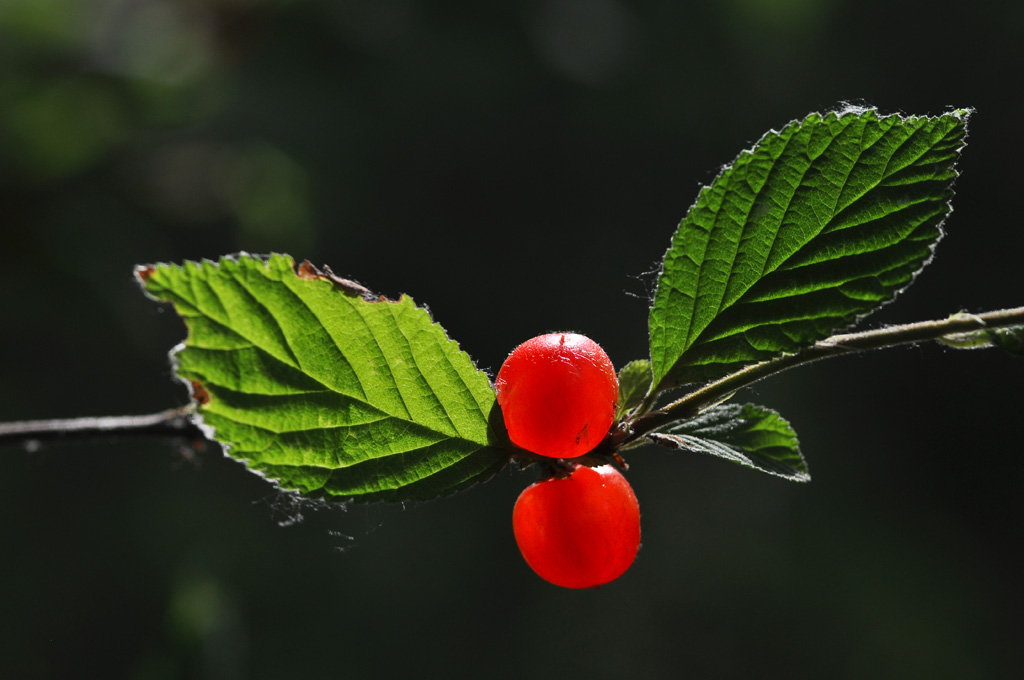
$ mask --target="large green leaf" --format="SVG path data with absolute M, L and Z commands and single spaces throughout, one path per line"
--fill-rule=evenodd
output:
M 496 402 L 489 380 L 425 312 L 405 296 L 396 302 L 374 298 L 367 290 L 305 264 L 296 272 L 292 258 L 276 254 L 264 259 L 243 254 L 211 262 L 140 267 L 137 271 L 147 293 L 155 299 L 172 302 L 189 329 L 187 340 L 175 352 L 177 374 L 192 385 L 201 418 L 231 455 L 286 488 L 309 494 L 355 497 L 361 500 L 402 500 L 428 498 L 453 491 L 491 476 L 509 457 L 489 423 Z
M 824 115 L 814 114 L 765 135 L 752 150 L 744 152 L 701 192 L 681 224 L 666 255 L 650 317 L 651 353 L 655 390 L 717 378 L 744 367 L 809 345 L 841 329 L 895 296 L 929 260 L 949 207 L 955 162 L 963 145 L 968 111 L 958 110 L 936 117 L 879 116 L 875 110 L 853 109 Z
M 794 481 L 807 482 L 811 479 L 804 459 L 800 452 L 796 435 L 788 422 L 772 410 L 752 404 L 726 404 L 712 407 L 693 419 L 678 422 L 663 430 L 645 435 L 651 440 L 667 447 L 714 455 L 740 464 Z

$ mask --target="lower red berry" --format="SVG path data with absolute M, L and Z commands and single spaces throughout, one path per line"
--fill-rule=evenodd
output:
M 577 589 L 603 585 L 622 575 L 634 561 L 640 545 L 640 517 L 638 501 L 626 479 L 613 467 L 607 465 L 598 467 L 579 466 L 567 478 L 553 478 L 535 483 L 523 491 L 516 502 L 513 513 L 513 530 L 519 548 L 528 565 L 542 578 L 558 586 Z

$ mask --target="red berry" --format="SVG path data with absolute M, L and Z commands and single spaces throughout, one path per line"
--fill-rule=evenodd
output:
M 519 497 L 513 510 L 513 530 L 519 548 L 528 565 L 542 578 L 556 585 L 569 588 L 586 588 L 606 584 L 623 574 L 633 562 L 640 546 L 640 517 L 637 499 L 626 479 L 612 466 L 592 467 L 578 466 L 568 478 L 552 478 L 530 485 Z
M 540 455 L 557 458 L 571 458 L 586 454 L 601 442 L 613 422 L 618 396 L 618 383 L 613 364 L 604 351 L 596 342 L 582 335 L 570 333 L 553 333 L 532 338 L 515 348 L 501 367 L 495 385 L 498 400 L 510 439 L 517 445 Z

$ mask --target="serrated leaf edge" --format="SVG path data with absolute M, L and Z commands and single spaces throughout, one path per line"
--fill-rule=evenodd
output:
M 248 459 L 230 455 L 231 445 L 217 438 L 216 427 L 205 422 L 201 409 L 204 402 L 208 397 L 201 383 L 181 376 L 179 354 L 186 349 L 190 330 L 186 338 L 172 347 L 168 353 L 168 359 L 175 379 L 184 384 L 190 400 L 196 405 L 189 417 L 190 422 L 197 427 L 207 440 L 219 447 L 224 457 L 243 466 L 247 471 L 260 477 L 280 491 L 303 499 L 317 497 L 362 502 L 376 502 L 379 496 L 395 495 L 399 490 L 388 489 L 343 498 L 332 495 L 321 488 L 304 492 L 282 485 L 281 480 L 249 465 Z M 135 266 L 133 273 L 137 283 L 146 297 L 159 304 L 174 304 L 152 294 L 147 287 L 147 280 L 160 268 L 210 265 L 219 269 L 223 261 L 239 263 L 244 258 L 258 263 L 269 270 L 271 260 L 277 256 L 289 261 L 294 275 L 298 278 L 309 278 L 301 275 L 293 257 L 287 254 L 274 252 L 264 255 L 239 251 L 235 253 L 220 256 L 217 261 L 206 258 L 199 260 L 186 260 L 179 264 L 163 262 Z M 490 474 L 468 486 L 456 486 L 453 491 L 459 491 L 484 482 L 496 475 L 507 464 L 509 456 L 490 467 Z M 451 338 L 443 327 L 439 326 L 448 342 L 453 343 L 457 351 L 464 353 L 459 343 Z M 443 472 L 444 468 L 432 471 L 411 484 L 417 484 Z M 380 295 L 374 302 L 386 304 L 395 304 L 403 299 L 392 300 Z M 506 450 L 491 444 L 477 449 L 474 453 L 489 448 L 509 454 Z M 476 372 L 484 376 L 493 390 L 493 383 L 486 371 L 475 367 Z M 427 314 L 433 324 L 437 324 L 427 307 L 416 305 Z M 328 274 L 321 277 L 333 281 L 334 274 L 328 270 Z M 419 502 L 430 498 L 417 498 Z M 358 461 L 355 465 L 370 461 Z M 440 492 L 436 497 L 446 495 Z

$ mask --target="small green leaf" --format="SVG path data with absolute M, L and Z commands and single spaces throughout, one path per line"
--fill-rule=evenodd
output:
M 996 329 L 989 332 L 989 336 L 993 345 L 1010 353 L 1017 355 L 1024 355 L 1024 326 L 1018 326 L 1004 329 Z
M 790 424 L 774 411 L 752 404 L 729 404 L 712 407 L 693 419 L 678 422 L 663 430 L 646 435 L 650 440 L 668 447 L 713 455 L 793 481 L 804 482 L 811 480 L 807 467 L 799 448 L 797 437 Z
M 962 148 L 969 111 L 959 110 L 936 117 L 879 116 L 875 110 L 854 109 L 822 115 L 814 114 L 765 135 L 752 150 L 744 152 L 703 190 L 679 226 L 665 260 L 650 316 L 651 353 L 655 390 L 718 378 L 745 366 L 803 348 L 847 326 L 897 295 L 929 260 L 949 209 L 955 162 Z
M 296 273 L 292 258 L 282 255 L 258 258 L 244 254 L 219 260 L 138 268 L 146 292 L 154 299 L 171 302 L 188 327 L 188 338 L 174 353 L 177 375 L 192 385 L 202 420 L 230 455 L 284 487 L 306 494 L 394 501 L 429 498 L 454 491 L 492 476 L 509 457 L 489 423 L 496 401 L 489 380 L 430 317 L 406 296 L 395 302 L 373 297 L 366 289 L 304 263 Z
M 986 329 L 950 334 L 939 338 L 938 342 L 956 349 L 972 349 L 996 347 L 1016 355 L 1024 355 L 1024 325 L 1006 328 Z
M 652 375 L 650 362 L 646 360 L 635 360 L 625 365 L 620 371 L 618 376 L 619 388 L 618 407 L 616 415 L 616 419 L 620 418 L 625 414 L 640 404 L 650 387 Z

